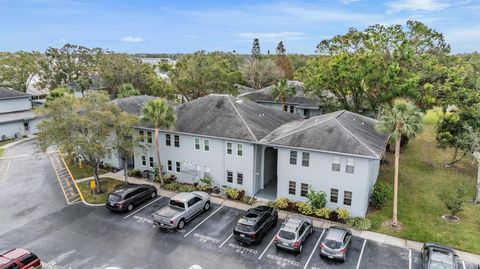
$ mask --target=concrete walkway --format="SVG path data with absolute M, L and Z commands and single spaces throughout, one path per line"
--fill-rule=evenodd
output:
M 371 231 L 364 231 L 358 230 L 348 227 L 354 235 L 372 241 L 384 244 L 421 251 L 423 243 L 404 239 Z M 214 203 L 242 210 L 247 210 L 252 207 L 266 203 L 262 201 L 258 201 L 252 206 L 243 203 L 225 199 L 217 195 L 211 195 L 211 201 Z M 148 184 L 156 187 L 160 196 L 173 197 L 177 192 L 165 190 L 160 188 L 160 184 L 155 182 L 134 177 L 129 177 L 128 182 L 136 184 Z M 476 255 L 471 253 L 456 250 L 457 254 L 465 261 L 476 264 L 480 264 L 480 255 Z M 346 226 L 342 224 L 312 217 L 314 226 L 321 228 L 327 228 L 331 226 Z M 111 172 L 101 175 L 101 177 L 108 177 L 123 181 L 124 181 L 124 177 L 123 170 L 122 170 L 115 173 Z M 293 214 L 293 213 L 281 210 L 279 210 L 279 217 L 284 219 Z M 89 177 L 83 179 L 75 180 L 76 183 L 87 181 L 93 179 L 93 177 Z

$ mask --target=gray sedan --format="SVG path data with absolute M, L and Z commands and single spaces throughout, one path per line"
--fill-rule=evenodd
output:
M 287 219 L 275 237 L 274 241 L 276 246 L 277 250 L 282 249 L 292 251 L 299 253 L 302 251 L 304 243 L 308 236 L 313 233 L 313 226 L 312 219 L 306 218 L 299 216 L 292 216 Z
M 338 259 L 344 261 L 346 260 L 348 248 L 349 248 L 352 234 L 350 230 L 346 228 L 337 226 L 333 226 L 328 229 L 324 237 L 321 242 L 320 247 L 320 256 L 326 257 L 332 259 Z

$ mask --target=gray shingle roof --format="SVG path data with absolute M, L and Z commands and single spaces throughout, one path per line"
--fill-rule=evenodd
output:
M 25 93 L 11 89 L 0 87 L 0 99 L 18 98 L 23 97 L 28 97 L 29 95 Z
M 310 96 L 307 96 L 303 91 L 304 87 L 302 82 L 296 81 L 290 81 L 290 79 L 287 83 L 292 86 L 296 88 L 296 93 L 294 96 L 286 98 L 286 104 L 293 104 L 302 105 L 310 107 L 320 107 L 320 101 Z M 271 85 L 264 88 L 260 89 L 256 91 L 247 92 L 239 95 L 239 96 L 255 102 L 276 102 L 271 93 L 273 89 L 274 85 Z
M 144 104 L 149 101 L 154 99 L 158 97 L 144 95 L 140 95 L 142 96 L 133 96 L 121 98 L 116 99 L 112 101 L 114 103 L 123 111 L 133 115 L 138 116 L 140 115 Z
M 19 121 L 29 120 L 37 117 L 33 111 L 31 110 L 26 110 L 28 111 L 14 112 L 8 113 L 4 113 L 0 114 L 0 123 L 5 123 Z
M 303 120 L 299 120 L 288 123 L 281 126 L 262 139 L 261 142 L 274 145 L 294 147 L 357 155 L 379 158 L 383 155 L 384 149 L 388 139 L 387 135 L 380 134 L 376 131 L 375 126 L 377 121 L 373 119 L 354 113 L 346 111 L 338 111 Z
M 203 135 L 251 141 L 258 141 L 280 126 L 288 122 L 301 118 L 301 116 L 271 108 L 269 108 L 247 100 L 238 99 L 234 97 L 226 95 L 209 95 L 175 107 L 177 114 L 177 121 L 172 131 Z

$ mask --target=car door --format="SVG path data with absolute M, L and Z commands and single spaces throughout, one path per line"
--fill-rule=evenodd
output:
M 308 234 L 308 224 L 307 222 L 303 222 L 299 230 L 299 240 L 303 245 L 303 243 L 305 240 Z
M 346 249 L 347 249 L 351 239 L 351 234 L 349 233 L 347 233 L 343 241 L 343 243 Z
M 188 210 L 187 211 L 187 218 L 189 219 L 193 218 L 193 217 L 196 213 L 197 212 L 196 208 L 195 197 L 194 197 L 187 201 Z
M 139 196 L 140 196 L 142 201 L 146 201 L 150 196 L 149 192 L 147 187 L 141 187 L 140 190 Z
M 200 197 L 194 197 L 192 198 L 193 202 L 193 205 L 194 213 L 193 213 L 194 215 L 197 214 L 202 211 L 203 207 L 202 200 Z

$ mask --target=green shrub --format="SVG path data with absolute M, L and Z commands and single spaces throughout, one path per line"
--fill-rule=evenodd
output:
M 137 169 L 134 169 L 128 172 L 128 176 L 137 177 L 139 177 L 140 179 L 141 175 L 141 171 Z
M 197 184 L 197 189 L 200 191 L 208 191 L 210 188 L 210 186 L 203 184 L 199 184 L 198 186 Z
M 465 187 L 461 185 L 459 186 L 458 186 L 454 192 L 447 194 L 444 200 L 444 203 L 446 207 L 449 211 L 451 215 L 451 216 L 455 216 L 457 213 L 462 212 L 464 208 L 463 204 L 465 200 L 466 192 Z
M 315 214 L 316 216 L 321 218 L 328 219 L 330 218 L 330 210 L 328 208 L 322 207 L 324 208 L 320 208 L 315 210 Z
M 277 208 L 277 202 L 272 200 L 270 200 L 267 202 L 267 206 L 275 208 Z
M 337 208 L 335 211 L 337 215 L 337 218 L 340 220 L 345 221 L 349 218 L 350 214 L 348 210 L 343 208 Z
M 232 188 L 226 188 L 225 191 L 225 196 L 230 199 L 235 200 L 239 199 L 240 197 L 240 191 L 238 189 Z
M 278 198 L 277 197 L 276 202 L 277 208 L 282 209 L 287 209 L 289 205 L 289 202 L 288 198 L 282 197 Z
M 379 209 L 383 207 L 391 198 L 391 192 L 392 192 L 391 188 L 387 185 L 383 183 L 376 183 L 373 189 L 373 191 L 371 195 L 371 203 L 372 207 Z
M 304 215 L 310 215 L 314 214 L 315 210 L 310 204 L 303 202 L 297 202 L 296 204 L 299 212 Z
M 213 179 L 210 177 L 205 177 L 200 179 L 200 183 L 209 187 L 211 187 L 213 184 Z
M 192 185 L 188 184 L 182 184 L 179 189 L 180 192 L 191 192 L 196 190 L 196 187 Z
M 365 218 L 359 217 L 355 217 L 347 219 L 346 223 L 347 225 L 360 230 L 368 230 L 371 228 L 372 224 L 370 220 Z
M 176 191 L 180 189 L 181 185 L 180 183 L 176 182 L 170 182 L 172 183 L 165 184 L 164 187 L 166 190 L 171 190 Z
M 316 191 L 311 188 L 310 187 L 306 196 L 310 205 L 315 209 L 319 209 L 325 207 L 327 202 L 325 192 L 321 191 Z

